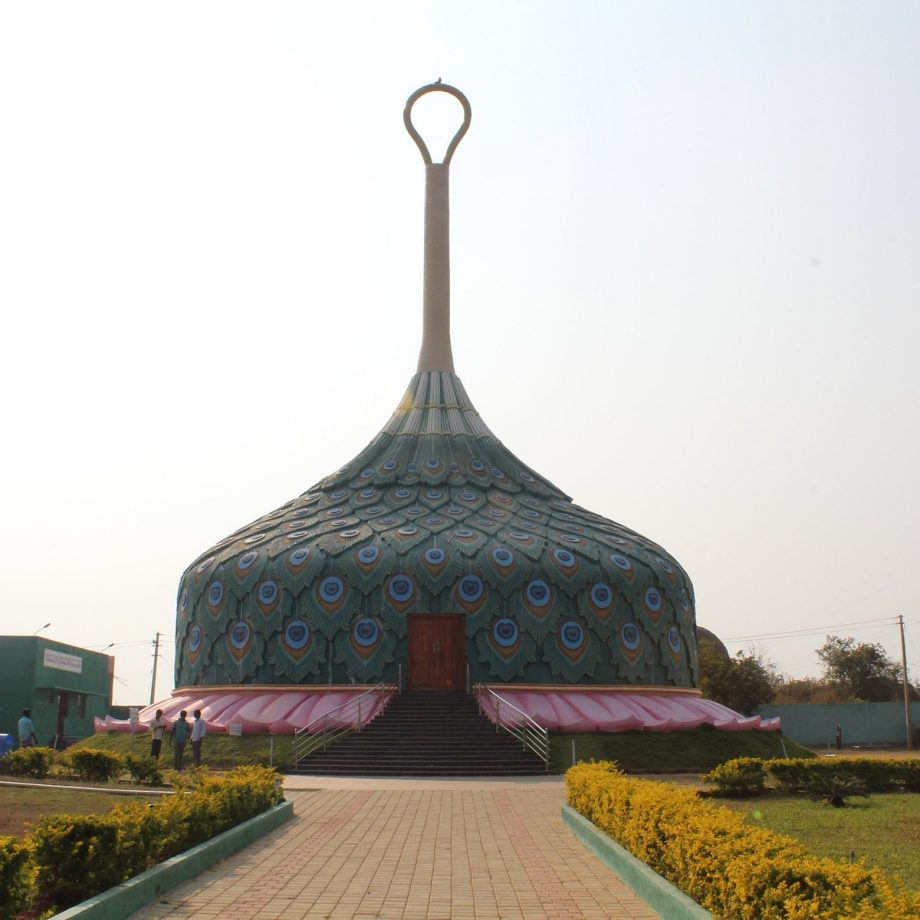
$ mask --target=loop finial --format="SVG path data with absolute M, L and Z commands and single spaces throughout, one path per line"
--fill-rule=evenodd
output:
M 445 92 L 456 98 L 461 104 L 464 114 L 463 122 L 448 146 L 442 162 L 443 166 L 448 166 L 457 146 L 469 128 L 471 121 L 471 107 L 465 95 L 455 87 L 439 82 L 424 86 L 412 93 L 408 99 L 404 111 L 404 123 L 407 131 L 415 142 L 421 153 L 426 166 L 434 165 L 427 146 L 412 123 L 411 116 L 411 111 L 414 105 L 422 96 L 432 92 Z

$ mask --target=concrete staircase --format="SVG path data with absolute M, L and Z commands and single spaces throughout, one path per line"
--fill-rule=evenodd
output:
M 495 725 L 479 713 L 475 698 L 464 693 L 439 691 L 415 691 L 396 695 L 390 701 L 385 712 L 360 732 L 353 732 L 323 751 L 317 751 L 301 761 L 293 772 L 313 775 L 368 776 L 509 776 L 542 775 L 547 772 L 544 762 L 503 730 L 496 731 Z

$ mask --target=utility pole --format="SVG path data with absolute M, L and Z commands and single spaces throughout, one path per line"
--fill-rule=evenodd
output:
M 903 615 L 898 616 L 900 633 L 902 672 L 905 718 L 907 749 L 913 749 L 913 735 L 910 702 L 910 697 L 907 668 L 905 640 Z
M 157 670 L 160 641 L 160 633 L 157 631 L 154 643 L 154 647 L 153 664 L 152 677 L 149 702 L 152 706 L 155 700 L 155 693 Z

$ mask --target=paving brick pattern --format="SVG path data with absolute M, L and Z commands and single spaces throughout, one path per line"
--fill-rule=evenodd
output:
M 541 784 L 441 783 L 430 784 L 347 786 L 288 792 L 295 805 L 295 817 L 283 827 L 165 895 L 157 902 L 133 915 L 133 920 L 193 918 L 197 920 L 323 920 L 541 920 L 615 919 L 650 920 L 659 917 L 576 839 L 559 818 L 563 794 L 561 783 Z

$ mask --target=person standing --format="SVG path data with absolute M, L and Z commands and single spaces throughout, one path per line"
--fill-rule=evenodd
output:
M 193 752 L 193 760 L 195 768 L 201 765 L 201 752 L 202 742 L 206 734 L 206 724 L 202 717 L 201 710 L 194 710 L 194 716 L 195 720 L 192 726 L 191 736 L 191 740 Z
M 187 711 L 182 710 L 178 719 L 173 723 L 171 735 L 171 740 L 174 750 L 174 768 L 180 772 L 183 768 L 184 751 L 189 735 L 189 724 L 187 720 Z
M 17 724 L 20 747 L 30 747 L 36 745 L 36 739 L 34 725 L 31 719 L 31 709 L 23 709 L 22 715 Z
M 166 725 L 162 710 L 157 710 L 154 719 L 150 724 L 150 729 L 152 737 L 151 743 L 150 756 L 157 761 L 161 751 L 163 735 Z

